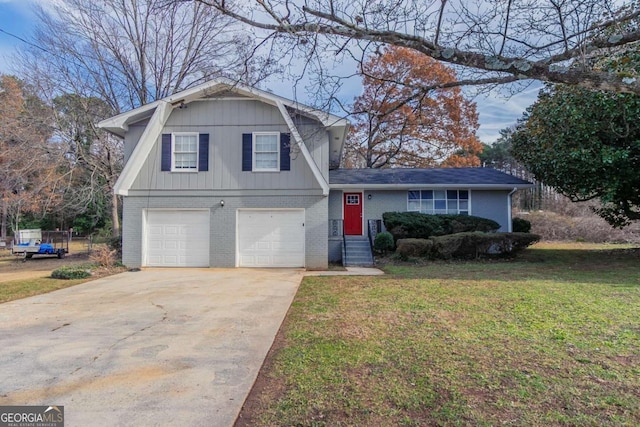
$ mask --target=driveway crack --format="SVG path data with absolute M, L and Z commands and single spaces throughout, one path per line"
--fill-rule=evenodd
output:
M 150 300 L 151 305 L 163 311 L 163 315 L 161 319 L 146 326 L 128 335 L 117 340 L 111 345 L 93 357 L 91 361 L 87 364 L 83 366 L 78 367 L 70 373 L 74 374 L 81 370 L 90 366 L 104 355 L 112 350 L 117 346 L 123 342 L 161 323 L 165 322 L 168 318 L 168 312 L 163 305 L 157 304 Z

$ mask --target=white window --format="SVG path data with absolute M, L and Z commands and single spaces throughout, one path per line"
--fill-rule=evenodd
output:
M 253 132 L 253 171 L 279 171 L 280 167 L 280 136 L 279 132 Z
M 172 156 L 172 171 L 197 171 L 198 167 L 198 133 L 173 133 Z
M 456 214 L 469 215 L 470 211 L 469 198 L 469 190 L 414 190 L 408 192 L 407 211 L 415 211 L 427 214 Z
M 360 203 L 360 195 L 358 194 L 348 194 L 346 197 L 346 201 L 347 205 L 359 205 Z

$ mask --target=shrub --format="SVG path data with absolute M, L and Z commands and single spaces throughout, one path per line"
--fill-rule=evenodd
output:
M 512 255 L 536 242 L 540 240 L 540 236 L 528 233 L 495 233 L 468 232 L 442 236 L 437 236 L 430 239 L 433 241 L 433 256 L 442 259 L 473 259 L 482 257 L 501 256 Z
M 402 258 L 415 257 L 431 257 L 431 254 L 433 246 L 433 240 L 427 239 L 417 239 L 410 238 L 406 239 L 402 239 L 398 240 L 397 245 L 396 253 L 400 255 Z
M 393 236 L 396 242 L 400 239 L 409 238 L 419 238 L 426 239 L 432 236 L 438 236 L 463 232 L 472 232 L 476 231 L 487 232 L 495 231 L 501 226 L 496 222 L 489 219 L 466 215 L 434 215 L 424 214 L 417 212 L 388 212 L 383 214 L 383 219 L 385 226 Z
M 118 261 L 118 254 L 117 250 L 111 248 L 107 245 L 99 244 L 101 245 L 95 245 L 92 250 L 90 256 L 90 260 L 99 266 L 109 268 L 115 266 Z
M 394 249 L 394 241 L 393 237 L 390 232 L 381 232 L 376 235 L 374 241 L 374 249 L 379 252 L 385 253 Z
M 532 231 L 537 234 L 541 235 L 543 240 L 556 240 L 597 242 L 613 242 L 640 243 L 640 221 L 622 229 L 614 229 L 603 219 L 592 213 L 587 212 L 581 216 L 567 216 L 552 212 L 541 212 L 532 212 L 527 216 L 532 225 Z
M 517 232 L 528 233 L 531 231 L 531 224 L 529 221 L 522 218 L 517 217 L 512 219 L 512 228 L 513 232 Z
M 501 226 L 496 222 L 489 219 L 475 216 L 465 215 L 437 215 L 443 218 L 445 222 L 449 224 L 446 230 L 448 234 L 452 234 L 466 232 L 496 232 Z
M 74 279 L 81 279 L 86 278 L 91 276 L 91 272 L 87 267 L 79 266 L 69 267 L 71 266 L 62 266 L 52 272 L 51 277 L 57 279 L 71 280 Z
M 119 257 L 122 253 L 122 236 L 115 236 L 117 237 L 112 237 L 107 240 L 107 244 L 109 248 L 116 251 Z

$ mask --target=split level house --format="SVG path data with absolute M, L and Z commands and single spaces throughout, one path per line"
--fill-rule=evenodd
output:
M 219 78 L 100 122 L 100 127 L 124 140 L 125 165 L 114 189 L 123 199 L 123 263 L 130 267 L 293 267 L 324 270 L 330 262 L 338 262 L 371 263 L 370 253 L 362 260 L 349 243 L 365 241 L 370 232 L 380 231 L 382 214 L 391 211 L 418 211 L 426 213 L 461 213 L 493 219 L 501 225 L 501 231 L 511 231 L 511 197 L 516 190 L 531 186 L 528 182 L 489 168 L 421 169 L 340 169 L 340 161 L 349 125 L 346 120 L 270 93 L 226 79 Z

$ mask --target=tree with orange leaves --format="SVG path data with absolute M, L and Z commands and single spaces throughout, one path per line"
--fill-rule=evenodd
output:
M 55 143 L 51 142 L 52 130 L 52 119 L 50 110 L 24 83 L 12 76 L 0 75 L 0 198 L 1 216 L 0 237 L 6 238 L 8 221 L 15 232 L 21 217 L 25 213 L 44 214 L 51 210 L 60 199 L 61 193 L 58 187 L 61 174 L 60 166 L 64 153 Z
M 387 167 L 453 167 L 476 166 L 480 164 L 478 155 L 482 150 L 482 146 L 475 133 L 478 127 L 478 117 L 475 104 L 463 96 L 459 87 L 451 87 L 456 80 L 454 71 L 431 58 L 407 48 L 389 47 L 378 56 L 372 56 L 362 66 L 364 92 L 356 98 L 354 105 L 355 120 L 348 139 L 345 154 L 345 165 L 352 167 L 378 168 Z

